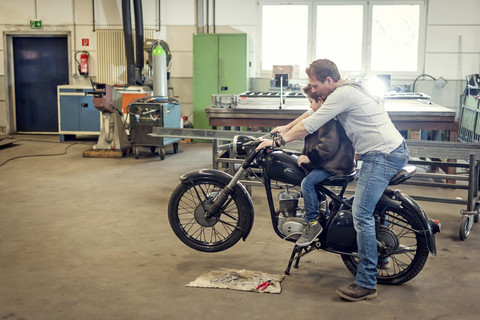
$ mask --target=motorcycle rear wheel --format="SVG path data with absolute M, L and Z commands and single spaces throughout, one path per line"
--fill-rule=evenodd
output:
M 418 217 L 406 207 L 396 209 L 390 208 L 387 210 L 388 226 L 386 226 L 389 236 L 394 235 L 396 238 L 396 247 L 392 253 L 388 257 L 388 268 L 377 266 L 377 282 L 382 284 L 399 285 L 404 283 L 414 278 L 423 268 L 427 260 L 429 253 L 425 236 L 419 231 L 424 229 Z M 354 275 L 356 274 L 358 262 L 358 257 L 344 254 L 342 259 L 348 270 Z
M 242 203 L 240 198 L 230 196 L 219 218 L 205 218 L 205 208 L 209 207 L 216 197 L 225 186 L 224 184 L 215 180 L 197 180 L 187 184 L 182 183 L 176 187 L 171 196 L 168 207 L 168 216 L 171 228 L 179 239 L 188 246 L 196 250 L 204 252 L 217 252 L 225 250 L 237 243 L 242 238 L 242 228 L 244 224 L 244 217 L 241 213 Z

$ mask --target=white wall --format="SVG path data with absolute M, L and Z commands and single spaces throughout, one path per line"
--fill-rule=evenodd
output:
M 480 0 L 425 0 L 428 4 L 427 38 L 425 72 L 435 77 L 443 77 L 449 81 L 444 89 L 436 88 L 429 79 L 417 81 L 417 89 L 431 95 L 436 102 L 455 108 L 458 104 L 458 97 L 465 85 L 464 76 L 471 73 L 480 73 Z M 92 0 L 0 0 L 0 33 L 2 37 L 0 44 L 0 132 L 10 130 L 8 121 L 9 113 L 7 90 L 8 85 L 6 45 L 6 35 L 13 32 L 30 33 L 70 32 L 71 62 L 75 51 L 85 49 L 91 52 L 91 75 L 96 76 L 96 61 L 95 34 L 92 23 Z M 158 28 L 158 3 L 161 2 L 161 30 L 157 35 L 168 42 L 173 54 L 171 73 L 171 84 L 181 102 L 182 114 L 189 115 L 192 109 L 192 77 L 193 71 L 192 34 L 196 32 L 196 0 L 143 0 L 144 28 Z M 244 32 L 248 33 L 249 61 L 253 63 L 249 70 L 249 77 L 254 78 L 255 62 L 256 11 L 258 0 L 217 0 L 216 5 L 216 32 Z M 95 0 L 95 28 L 122 28 L 121 0 Z M 29 21 L 34 18 L 43 19 L 44 29 L 40 31 L 30 30 Z M 252 90 L 262 86 L 267 80 L 254 79 Z M 91 41 L 89 47 L 82 47 L 82 38 L 87 38 Z M 71 63 L 70 68 L 72 76 L 77 72 L 75 64 Z M 210 14 L 210 32 L 213 32 L 212 21 L 212 14 Z M 413 82 L 413 79 L 398 79 L 397 81 Z
M 458 107 L 459 95 L 463 92 L 465 84 L 464 79 L 467 74 L 480 73 L 480 0 L 429 0 L 425 72 L 435 77 L 441 76 L 448 80 L 447 86 L 441 89 L 435 88 L 428 79 L 424 84 L 420 83 L 416 86 L 420 90 L 427 91 L 435 99 L 450 107 Z

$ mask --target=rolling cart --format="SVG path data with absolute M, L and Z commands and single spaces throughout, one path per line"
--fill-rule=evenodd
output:
M 153 154 L 157 149 L 162 161 L 165 157 L 165 146 L 172 144 L 174 153 L 178 153 L 178 144 L 181 138 L 155 137 L 151 136 L 152 131 L 154 126 L 173 128 L 181 128 L 180 107 L 178 101 L 173 99 L 162 97 L 149 96 L 136 100 L 129 104 L 127 108 L 129 117 L 130 139 L 132 143 L 135 158 L 138 159 L 142 148 L 149 148 Z

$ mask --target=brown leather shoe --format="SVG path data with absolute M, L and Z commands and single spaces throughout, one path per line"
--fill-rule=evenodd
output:
M 342 298 L 346 300 L 355 302 L 357 301 L 376 298 L 377 294 L 376 289 L 370 289 L 359 286 L 357 284 L 353 283 L 348 286 L 340 288 L 335 292 Z

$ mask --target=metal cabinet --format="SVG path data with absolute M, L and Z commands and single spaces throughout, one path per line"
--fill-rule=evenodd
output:
M 247 34 L 193 34 L 193 125 L 195 129 L 211 129 L 204 109 L 211 105 L 211 94 L 238 94 L 247 91 Z
M 158 152 L 162 161 L 165 157 L 165 146 L 172 144 L 174 153 L 177 153 L 179 138 L 165 137 L 155 137 L 151 136 L 154 127 L 181 128 L 180 105 L 175 101 L 168 101 L 160 102 L 151 97 L 150 101 L 132 103 L 128 106 L 130 129 L 130 138 L 133 144 L 135 158 L 139 157 L 140 147 L 149 147 L 153 154 L 158 147 Z
M 58 108 L 58 123 L 60 138 L 63 142 L 68 136 L 80 134 L 89 134 L 98 135 L 100 132 L 100 126 L 101 118 L 100 111 L 93 106 L 93 95 L 86 95 L 85 93 L 93 90 L 89 88 L 73 87 L 68 85 L 57 86 Z

